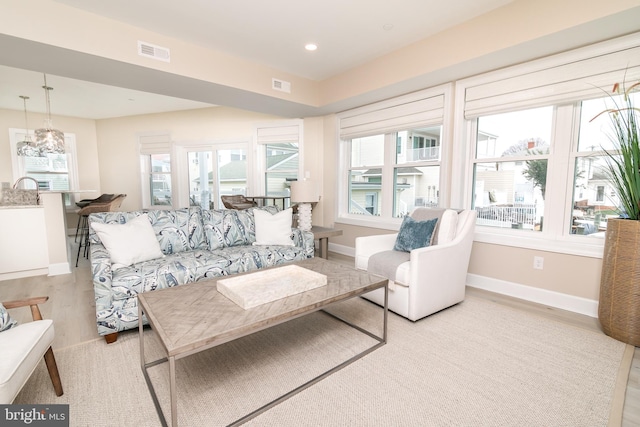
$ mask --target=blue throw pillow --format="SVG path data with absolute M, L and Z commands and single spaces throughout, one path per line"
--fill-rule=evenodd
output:
M 409 216 L 405 216 L 402 223 L 393 249 L 397 251 L 409 252 L 414 249 L 430 246 L 431 238 L 438 220 L 437 218 L 423 221 L 417 221 Z
M 3 305 L 0 302 L 0 332 L 4 331 L 13 327 L 17 325 L 17 322 L 10 317 L 9 314 Z

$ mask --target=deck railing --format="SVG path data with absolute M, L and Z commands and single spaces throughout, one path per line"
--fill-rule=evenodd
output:
M 480 207 L 476 207 L 478 225 L 486 225 L 502 227 L 529 228 L 533 228 L 536 224 L 537 216 L 536 205 L 532 204 L 519 204 L 510 206 L 499 206 L 495 205 Z

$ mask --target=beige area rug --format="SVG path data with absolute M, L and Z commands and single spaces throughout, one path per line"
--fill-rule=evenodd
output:
M 388 344 L 246 423 L 252 426 L 602 426 L 619 424 L 624 393 L 615 393 L 625 387 L 631 361 L 627 346 L 602 334 L 568 325 L 469 296 L 463 303 L 415 323 L 390 313 Z M 323 313 L 316 313 L 177 361 L 179 425 L 184 426 L 223 426 L 258 408 L 371 345 L 373 340 Z M 70 403 L 71 426 L 159 426 L 160 422 L 140 368 L 138 334 L 134 331 L 122 334 L 114 345 L 106 345 L 102 339 L 57 351 L 56 356 L 66 394 L 56 399 L 43 363 L 39 366 L 14 403 Z M 375 331 L 381 330 L 382 309 L 359 298 L 342 304 L 333 311 L 365 324 Z M 164 410 L 168 412 L 168 364 L 162 364 L 150 370 Z M 145 339 L 151 352 L 157 352 L 152 331 L 145 330 Z

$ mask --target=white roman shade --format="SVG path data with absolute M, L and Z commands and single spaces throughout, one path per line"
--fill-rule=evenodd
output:
M 160 135 L 145 135 L 139 136 L 139 151 L 141 155 L 162 154 L 171 152 L 171 139 L 169 134 L 162 134 Z
M 346 140 L 354 138 L 425 126 L 442 124 L 444 118 L 445 102 L 445 94 L 449 93 L 451 85 L 444 85 L 438 87 L 416 92 L 343 112 L 338 115 L 341 140 Z
M 256 129 L 257 144 L 286 143 L 299 143 L 301 140 L 301 125 L 290 125 L 288 126 L 260 127 Z
M 460 83 L 466 86 L 464 104 L 465 118 L 472 119 L 484 115 L 577 101 L 586 99 L 602 97 L 610 93 L 614 83 L 637 81 L 640 76 L 640 36 L 635 35 L 607 42 L 596 45 L 594 55 L 594 46 L 556 55 L 548 58 L 486 74 L 482 77 L 470 78 L 467 85 L 463 79 Z

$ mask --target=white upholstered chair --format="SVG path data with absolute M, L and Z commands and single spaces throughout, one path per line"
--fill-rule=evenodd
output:
M 51 347 L 54 337 L 54 329 L 52 320 L 42 318 L 38 305 L 47 301 L 49 297 L 38 297 L 17 301 L 2 302 L 5 308 L 9 309 L 30 306 L 33 321 L 22 323 L 0 332 L 0 404 L 11 404 L 31 375 L 43 357 L 45 361 L 56 395 L 61 397 L 63 390 L 54 355 Z
M 389 310 L 414 321 L 463 301 L 465 296 L 466 279 L 475 229 L 476 212 L 472 210 L 463 210 L 459 212 L 451 209 L 416 208 L 410 215 L 418 221 L 436 217 L 439 218 L 432 245 L 410 251 L 409 253 L 393 251 L 397 233 L 355 238 L 355 268 L 384 276 L 390 279 L 389 302 Z M 384 289 L 378 289 L 362 296 L 379 305 L 384 305 Z M 374 254 L 385 252 L 375 258 L 370 268 L 369 260 Z M 387 272 L 381 271 L 380 264 L 386 264 Z

